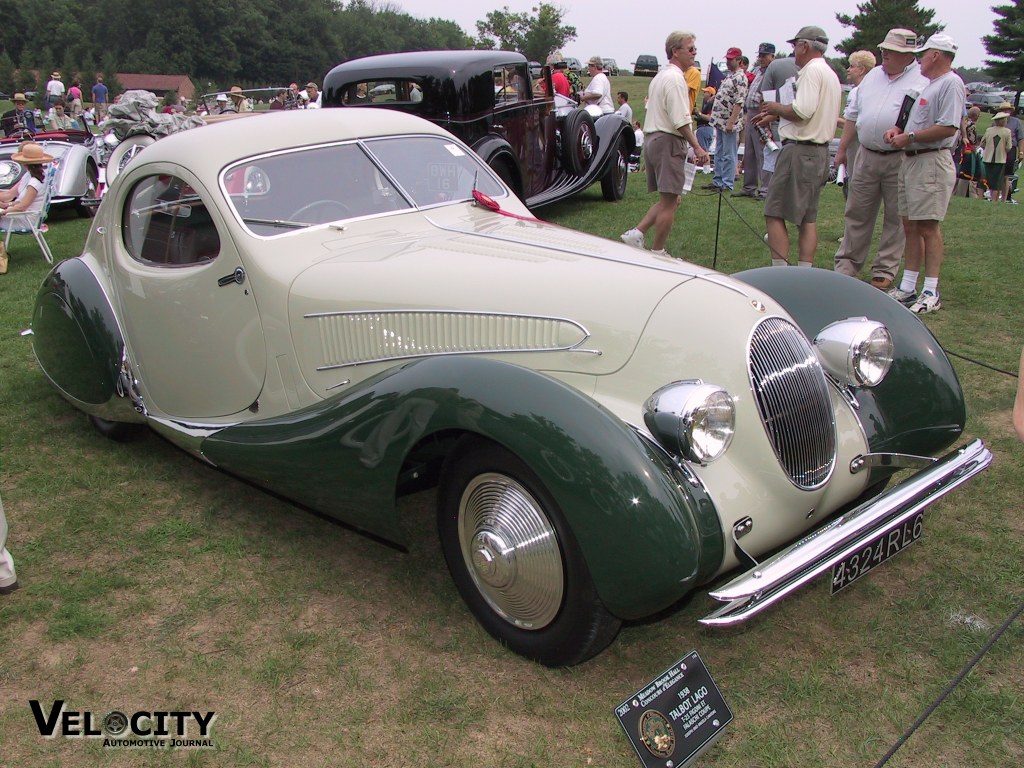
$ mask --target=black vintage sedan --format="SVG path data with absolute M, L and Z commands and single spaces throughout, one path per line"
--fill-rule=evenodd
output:
M 620 200 L 625 192 L 628 159 L 635 146 L 634 129 L 616 113 L 595 115 L 554 92 L 550 69 L 544 66 L 539 79 L 531 78 L 529 63 L 522 54 L 505 51 L 462 50 L 397 53 L 355 59 L 335 66 L 324 79 L 323 107 L 382 107 L 414 114 L 438 124 L 462 139 L 533 209 L 566 198 L 600 181 L 605 200 Z

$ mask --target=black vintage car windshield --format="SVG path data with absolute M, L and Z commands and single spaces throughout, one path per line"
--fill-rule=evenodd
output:
M 229 167 L 222 175 L 222 186 L 238 217 L 254 235 L 274 236 L 315 225 L 472 200 L 474 187 L 491 197 L 502 197 L 507 193 L 475 155 L 448 138 L 436 136 L 400 136 L 311 147 L 252 158 Z

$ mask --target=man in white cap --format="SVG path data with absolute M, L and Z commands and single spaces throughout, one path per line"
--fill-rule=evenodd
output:
M 785 120 L 779 130 L 783 145 L 769 185 L 764 211 L 768 241 L 774 266 L 789 265 L 789 236 L 786 221 L 796 224 L 798 232 L 798 257 L 800 266 L 812 267 L 817 242 L 816 220 L 821 191 L 828 179 L 829 167 L 828 146 L 835 133 L 841 102 L 841 88 L 838 77 L 824 57 L 829 38 L 821 27 L 805 25 L 789 43 L 793 46 L 795 63 L 799 69 L 795 97 L 790 104 L 765 100 L 755 123 L 767 128 L 777 117 Z
M 894 127 L 885 132 L 884 139 L 890 146 L 904 152 L 899 174 L 898 202 L 906 238 L 904 271 L 900 285 L 888 293 L 918 314 L 934 312 L 942 307 L 938 286 L 940 270 L 944 254 L 944 245 L 940 224 L 944 218 L 956 179 L 956 171 L 951 152 L 963 117 L 966 95 L 963 81 L 951 68 L 958 47 L 951 36 L 937 32 L 916 52 L 920 54 L 921 73 L 931 81 L 921 92 L 912 109 L 905 129 Z M 925 271 L 923 289 L 918 296 L 917 283 L 922 265 Z
M 914 54 L 917 44 L 917 34 L 908 28 L 891 29 L 879 46 L 882 64 L 869 70 L 858 87 L 856 105 L 851 109 L 835 162 L 837 166 L 846 161 L 846 151 L 854 134 L 860 146 L 856 169 L 848 180 L 849 195 L 846 203 L 843 241 L 835 255 L 835 271 L 856 277 L 867 260 L 880 204 L 884 205 L 883 224 L 876 257 L 872 266 L 872 286 L 884 291 L 890 290 L 898 272 L 905 245 L 905 235 L 898 208 L 898 182 L 901 154 L 884 140 L 885 132 L 896 124 L 903 98 L 909 93 L 920 93 L 930 81 L 921 73 Z

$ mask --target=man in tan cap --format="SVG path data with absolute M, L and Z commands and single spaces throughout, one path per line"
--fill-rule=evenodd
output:
M 27 109 L 27 99 L 23 93 L 15 93 L 12 99 L 14 108 L 4 113 L 0 118 L 0 127 L 6 137 L 21 133 L 34 134 L 37 129 L 32 111 Z
M 882 65 L 869 70 L 858 87 L 856 104 L 850 111 L 835 161 L 836 165 L 846 162 L 846 151 L 854 134 L 860 145 L 856 167 L 848 182 L 849 192 L 845 209 L 845 228 L 842 242 L 835 255 L 835 271 L 856 277 L 867 261 L 880 204 L 884 205 L 883 224 L 876 256 L 873 263 L 871 284 L 880 290 L 889 291 L 898 272 L 905 245 L 905 236 L 898 208 L 898 180 L 901 154 L 882 138 L 887 130 L 897 124 L 901 104 L 908 93 L 920 93 L 930 81 L 921 73 L 914 53 L 917 37 L 913 30 L 899 28 L 890 30 L 880 45 Z
M 889 295 L 908 306 L 912 312 L 920 314 L 937 311 L 942 305 L 938 288 L 940 270 L 944 255 L 944 245 L 940 224 L 944 218 L 955 183 L 956 171 L 951 154 L 964 112 L 965 90 L 963 81 L 951 68 L 958 47 L 951 36 L 937 32 L 917 51 L 920 55 L 921 72 L 931 81 L 921 92 L 912 109 L 905 129 L 894 127 L 885 132 L 884 139 L 893 148 L 903 152 L 899 175 L 898 204 L 906 236 L 904 273 L 899 287 L 891 290 Z M 923 289 L 919 295 L 916 288 L 922 265 L 925 271 Z
M 49 111 L 56 100 L 64 98 L 65 91 L 65 87 L 61 79 L 60 72 L 54 71 L 51 76 L 45 87 L 44 104 L 44 110 Z
M 1010 178 L 1015 172 L 1019 161 L 1024 159 L 1024 128 L 1020 119 L 1016 117 L 1014 107 L 1008 101 L 1004 101 L 998 107 L 997 112 L 1003 112 L 1008 113 L 1006 125 L 1011 134 L 1013 150 L 1008 147 L 1003 180 L 1003 197 L 1006 202 L 1016 204 L 1016 201 L 1012 200 L 1012 183 Z

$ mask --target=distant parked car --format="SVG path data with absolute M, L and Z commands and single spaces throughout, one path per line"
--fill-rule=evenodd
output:
M 628 160 L 636 143 L 633 130 L 616 114 L 594 116 L 564 97 L 555 95 L 548 68 L 543 68 L 540 81 L 530 78 L 526 57 L 513 51 L 427 51 L 386 54 L 349 60 L 335 67 L 324 77 L 324 108 L 390 109 L 414 114 L 444 127 L 469 145 L 532 209 L 569 197 L 600 181 L 604 197 L 609 201 L 620 200 L 625 193 Z M 366 86 L 373 98 L 357 101 L 350 96 L 359 86 Z M 374 94 L 385 85 L 390 93 L 379 98 Z
M 652 55 L 639 55 L 634 65 L 634 76 L 654 77 L 657 73 L 659 68 L 658 61 L 656 57 Z
M 1016 98 L 1016 93 L 1007 91 L 989 91 L 983 92 L 972 93 L 968 100 L 969 104 L 976 106 L 987 112 L 994 113 L 999 112 L 999 105 L 1005 102 L 1013 104 Z M 1022 111 L 1019 107 L 1018 112 Z
M 619 74 L 619 69 L 616 60 L 613 58 L 603 58 L 604 71 L 609 75 L 616 76 Z
M 568 69 L 575 72 L 582 72 L 584 68 L 580 60 L 574 57 L 566 57 L 565 60 Z

